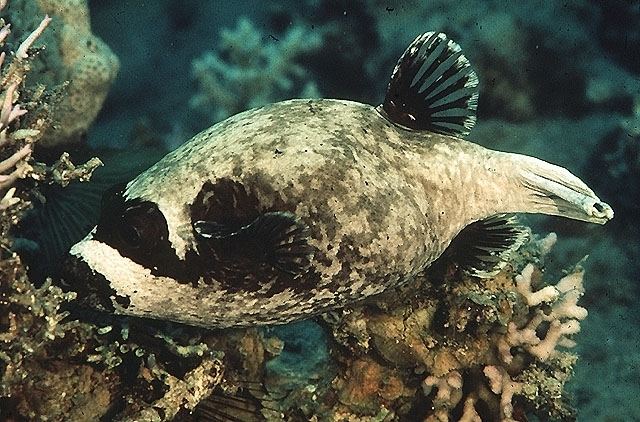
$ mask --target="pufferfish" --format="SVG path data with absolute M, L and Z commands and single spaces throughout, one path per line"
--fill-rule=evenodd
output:
M 351 101 L 332 99 L 293 99 L 239 113 L 199 133 L 127 184 L 115 187 L 104 197 L 98 225 L 72 249 L 69 282 L 88 305 L 117 314 L 166 320 L 210 328 L 218 328 L 285 323 L 346 306 L 409 281 L 440 257 L 455 238 L 461 265 L 476 276 L 487 276 L 499 269 L 507 253 L 522 243 L 522 231 L 508 213 L 542 213 L 602 224 L 613 218 L 613 210 L 567 169 L 528 156 L 491 150 L 463 139 L 475 123 L 479 80 L 458 45 L 441 33 L 428 32 L 417 37 L 400 57 L 390 79 L 384 102 L 376 107 Z

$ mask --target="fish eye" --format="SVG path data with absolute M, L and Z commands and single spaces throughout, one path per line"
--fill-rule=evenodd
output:
M 146 204 L 139 204 L 127 208 L 122 215 L 119 226 L 117 230 L 120 241 L 127 247 L 131 249 L 141 249 L 149 253 L 162 239 L 162 235 L 160 229 L 158 216 L 159 212 L 156 208 Z
M 119 251 L 122 255 L 148 268 L 152 267 L 158 263 L 159 256 L 164 256 L 166 249 L 171 247 L 169 240 L 169 233 L 166 219 L 156 203 L 136 198 L 124 199 L 124 186 L 112 188 L 110 193 L 104 194 L 102 207 L 99 220 L 95 230 L 94 239 L 104 243 Z
M 138 227 L 133 224 L 129 224 L 125 223 L 120 227 L 119 232 L 120 239 L 127 245 L 132 248 L 135 249 L 139 248 L 142 244 L 142 236 L 141 232 Z

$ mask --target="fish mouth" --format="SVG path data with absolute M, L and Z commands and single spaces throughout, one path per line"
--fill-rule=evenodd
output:
M 594 202 L 589 206 L 585 210 L 590 217 L 590 221 L 600 224 L 604 224 L 614 218 L 614 212 L 611 206 L 604 202 L 598 201 L 599 202 Z
M 566 169 L 541 160 L 533 159 L 523 169 L 522 178 L 531 195 L 532 205 L 536 208 L 531 212 L 540 212 L 603 225 L 614 217 L 614 211 L 610 205 L 600 200 L 594 192 L 581 180 Z

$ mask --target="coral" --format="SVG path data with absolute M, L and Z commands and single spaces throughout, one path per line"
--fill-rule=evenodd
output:
M 72 364 L 73 357 L 80 353 L 87 344 L 83 341 L 75 344 L 74 340 L 83 339 L 91 330 L 90 326 L 76 321 L 64 321 L 69 313 L 59 309 L 75 297 L 75 293 L 64 293 L 48 281 L 38 289 L 29 282 L 17 256 L 2 261 L 0 287 L 0 407 L 6 410 L 15 407 L 15 416 L 20 415 L 32 420 L 47 414 L 67 415 L 70 420 L 94 420 L 113 399 L 109 386 L 114 383 L 114 376 L 85 364 Z M 9 415 L 0 412 L 0 419 Z M 3 403 L 3 397 L 12 400 Z
M 2 288 L 0 296 L 0 302 L 2 310 L 0 317 L 3 329 L 0 333 L 0 341 L 2 345 L 0 356 L 4 364 L 0 396 L 11 395 L 11 387 L 17 382 L 28 377 L 21 364 L 31 356 L 42 354 L 42 344 L 63 336 L 66 329 L 60 322 L 68 315 L 64 312 L 58 312 L 62 304 L 74 298 L 76 293 L 64 293 L 48 281 L 38 289 L 30 284 L 23 269 L 20 265 L 18 256 L 14 256 L 2 261 Z
M 41 40 L 48 46 L 40 54 L 33 66 L 32 83 L 50 86 L 64 86 L 65 93 L 53 110 L 52 117 L 55 124 L 47 129 L 43 138 L 38 144 L 42 147 L 51 147 L 79 141 L 96 117 L 106 97 L 108 90 L 116 75 L 119 67 L 118 59 L 105 43 L 91 32 L 87 0 L 20 0 L 9 3 L 8 12 L 9 20 L 18 24 L 25 30 L 33 25 L 33 17 L 47 13 L 52 16 L 51 31 Z
M 523 247 L 511 263 L 512 267 L 525 266 L 517 275 L 505 270 L 491 280 L 460 279 L 453 273 L 445 273 L 444 279 L 423 278 L 397 292 L 381 296 L 376 303 L 343 311 L 343 316 L 325 317 L 342 349 L 334 350 L 335 358 L 344 364 L 332 386 L 340 402 L 327 411 L 333 415 L 372 416 L 383 410 L 390 412 L 394 418 L 433 421 L 463 420 L 468 421 L 491 420 L 511 421 L 522 420 L 528 412 L 543 418 L 570 420 L 573 414 L 562 387 L 570 376 L 575 356 L 563 350 L 575 346 L 570 336 L 579 331 L 579 322 L 586 317 L 586 310 L 576 304 L 583 292 L 582 281 L 584 272 L 578 266 L 554 285 L 546 285 L 541 281 L 539 267 L 555 242 L 554 234 Z
M 18 257 L 3 260 L 0 269 L 0 419 L 4 420 L 10 416 L 33 419 L 90 421 L 103 417 L 114 407 L 120 408 L 119 418 L 123 420 L 171 420 L 180 409 L 193 409 L 221 381 L 223 366 L 219 356 L 210 352 L 205 344 L 196 342 L 194 334 L 186 345 L 175 340 L 181 336 L 174 330 L 118 323 L 120 330 L 113 330 L 113 326 L 102 326 L 72 318 L 68 310 L 61 310 L 76 297 L 74 292 L 65 293 L 48 281 L 39 288 L 30 283 Z
M 25 87 L 25 81 L 32 76 L 36 43 L 44 35 L 51 20 L 47 17 L 19 43 L 9 44 L 9 36 L 21 30 L 14 21 L 10 27 L 3 19 L 0 23 L 0 44 L 14 52 L 0 54 L 2 77 L 0 84 L 0 156 L 3 175 L 0 179 L 0 258 L 0 419 L 93 420 L 104 417 L 115 402 L 122 408 L 122 418 L 131 413 L 136 421 L 154 412 L 169 420 L 181 408 L 192 408 L 220 381 L 221 363 L 204 345 L 194 342 L 183 344 L 158 332 L 148 333 L 147 327 L 131 330 L 135 339 L 139 336 L 149 339 L 145 350 L 132 340 L 128 340 L 128 327 L 124 325 L 118 337 L 98 325 L 71 317 L 70 304 L 76 293 L 63 291 L 48 279 L 40 286 L 34 285 L 29 279 L 25 268 L 17 254 L 12 251 L 13 241 L 10 231 L 21 221 L 38 184 L 57 184 L 63 187 L 76 180 L 88 180 L 100 161 L 95 158 L 80 166 L 75 166 L 65 152 L 51 167 L 34 161 L 29 156 L 52 120 L 50 112 L 60 93 L 40 87 L 32 90 Z M 175 375 L 164 360 L 172 356 L 196 361 L 181 365 L 185 372 Z M 155 356 L 163 356 L 163 362 L 155 362 Z M 6 6 L 6 1 L 0 1 L 0 11 Z M 144 398 L 137 391 L 146 391 Z M 18 184 L 20 177 L 28 180 Z
M 507 329 L 507 334 L 501 347 L 502 356 L 505 363 L 510 364 L 513 359 L 509 350 L 514 347 L 522 347 L 532 355 L 541 361 L 545 361 L 555 352 L 558 345 L 566 347 L 572 347 L 576 344 L 566 336 L 579 332 L 580 327 L 579 322 L 587 317 L 587 310 L 577 305 L 577 301 L 584 294 L 583 283 L 584 270 L 579 266 L 574 271 L 564 277 L 555 285 L 548 286 L 536 291 L 532 291 L 532 278 L 535 267 L 529 263 L 515 279 L 517 291 L 522 295 L 529 307 L 537 307 L 535 314 L 524 328 L 519 329 L 514 322 L 510 322 Z M 537 333 L 545 321 L 549 324 L 544 339 L 539 339 Z M 549 303 L 550 309 L 543 309 L 539 306 L 544 303 Z
M 210 395 L 215 387 L 221 382 L 223 373 L 221 360 L 215 359 L 205 359 L 195 368 L 188 372 L 181 378 L 172 375 L 154 362 L 149 363 L 144 375 L 150 381 L 154 379 L 161 379 L 168 388 L 162 397 L 148 405 L 144 405 L 140 411 L 121 419 L 123 422 L 173 420 L 174 416 L 182 409 L 193 410 L 201 400 Z
M 223 366 L 219 356 L 212 352 L 203 343 L 183 344 L 177 341 L 178 333 L 165 329 L 119 323 L 121 330 L 113 330 L 113 326 L 100 326 L 70 317 L 69 311 L 60 309 L 75 298 L 75 292 L 65 293 L 47 281 L 42 287 L 35 287 L 28 279 L 17 257 L 1 261 L 0 275 L 0 420 L 11 417 L 33 419 L 88 421 L 103 418 L 115 407 L 119 409 L 118 419 L 135 421 L 152 420 L 171 420 L 180 409 L 191 410 L 221 382 Z
M 9 190 L 15 181 L 24 176 L 32 169 L 27 162 L 32 152 L 32 144 L 37 136 L 41 136 L 41 129 L 44 124 L 43 120 L 37 121 L 32 127 L 26 128 L 15 127 L 20 124 L 19 119 L 27 113 L 27 109 L 19 102 L 21 88 L 29 71 L 29 49 L 48 25 L 51 19 L 47 17 L 42 20 L 40 24 L 20 45 L 15 52 L 13 59 L 7 66 L 5 62 L 7 58 L 5 52 L 0 53 L 0 67 L 2 71 L 2 79 L 0 89 L 2 100 L 2 106 L 0 110 L 0 148 L 4 157 L 0 162 L 0 193 L 3 198 L 0 204 L 0 212 L 16 204 L 17 200 L 14 196 L 15 190 Z M 4 47 L 5 42 L 11 32 L 10 25 L 2 19 L 0 23 L 0 46 Z
M 401 398 L 412 397 L 415 393 L 415 387 L 411 388 L 405 385 L 404 374 L 400 371 L 387 367 L 376 362 L 368 356 L 350 363 L 347 370 L 334 380 L 333 387 L 337 390 L 340 403 L 363 416 L 373 416 L 383 412 L 389 412 L 393 402 Z
M 48 105 L 43 101 L 45 96 L 42 89 L 23 95 L 23 88 L 30 70 L 34 54 L 31 48 L 49 24 L 51 18 L 45 17 L 33 31 L 8 55 L 6 51 L 0 52 L 0 68 L 1 72 L 0 91 L 1 104 L 0 115 L 0 199 L 0 245 L 2 249 L 0 253 L 3 257 L 10 247 L 9 232 L 18 221 L 29 204 L 22 200 L 14 185 L 18 179 L 30 176 L 33 172 L 33 168 L 29 161 L 33 148 L 33 144 L 41 138 L 43 132 L 50 122 Z M 3 49 L 11 39 L 12 31 L 11 25 L 2 18 L 0 22 L 0 45 Z M 7 2 L 1 2 L 0 11 L 3 12 Z
M 52 19 L 45 17 L 33 31 L 10 53 L 2 52 L 0 56 L 2 108 L 0 112 L 0 156 L 5 157 L 0 164 L 3 172 L 10 172 L 0 177 L 0 248 L 0 398 L 10 398 L 25 417 L 33 418 L 39 415 L 39 404 L 58 407 L 73 416 L 72 407 L 91 415 L 91 411 L 82 405 L 82 389 L 91 383 L 91 369 L 68 372 L 68 365 L 52 363 L 51 352 L 45 345 L 60 341 L 69 331 L 80 330 L 81 324 L 77 322 L 62 323 L 69 313 L 59 310 L 62 305 L 75 297 L 74 293 L 64 293 L 48 280 L 40 287 L 32 285 L 18 256 L 11 251 L 10 231 L 20 220 L 29 206 L 27 190 L 17 184 L 18 179 L 27 177 L 33 180 L 55 181 L 47 175 L 51 172 L 47 166 L 32 162 L 30 158 L 35 143 L 39 141 L 51 120 L 48 100 L 55 100 L 41 88 L 33 91 L 24 88 L 27 77 L 31 75 L 31 67 L 34 55 L 33 45 L 41 36 Z M 89 176 L 96 165 L 95 161 L 70 175 L 60 174 L 58 179 L 70 180 L 75 176 L 84 178 Z M 0 23 L 0 43 L 4 47 L 13 29 L 3 19 Z M 40 402 L 28 405 L 19 398 L 31 394 L 36 389 L 42 392 Z M 61 400 L 64 395 L 48 395 L 52 384 L 59 385 L 58 393 L 65 388 L 77 394 L 67 396 L 68 400 Z M 82 344 L 57 353 L 57 359 L 73 354 Z M 0 2 L 0 11 L 4 9 L 6 2 Z M 77 384 L 67 382 L 70 378 L 75 379 Z M 78 402 L 70 402 L 73 396 Z M 67 160 L 67 167 L 73 165 Z
M 244 110 L 273 102 L 298 96 L 305 98 L 319 97 L 315 84 L 307 80 L 305 68 L 296 63 L 300 56 L 318 48 L 322 42 L 322 36 L 317 32 L 310 32 L 300 25 L 294 25 L 279 39 L 273 36 L 266 37 L 247 18 L 241 18 L 234 30 L 223 29 L 220 34 L 219 51 L 206 53 L 192 62 L 192 73 L 198 84 L 199 90 L 191 99 L 190 104 L 193 108 L 202 110 L 215 122 Z M 305 86 L 300 89 L 302 82 Z

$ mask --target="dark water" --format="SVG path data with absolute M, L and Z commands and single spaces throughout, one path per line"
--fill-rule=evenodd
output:
M 640 360 L 638 262 L 640 248 L 638 223 L 640 192 L 640 3 L 623 1 L 558 1 L 536 2 L 472 1 L 373 1 L 357 2 L 316 0 L 281 2 L 166 1 L 91 1 L 93 29 L 120 57 L 121 70 L 102 112 L 88 138 L 92 146 L 104 148 L 126 149 L 144 137 L 154 139 L 156 147 L 169 151 L 200 130 L 229 115 L 254 106 L 290 98 L 310 96 L 349 99 L 378 105 L 397 57 L 418 33 L 441 30 L 459 43 L 481 79 L 478 121 L 469 138 L 491 148 L 533 155 L 568 168 L 591 186 L 617 212 L 614 221 L 603 227 L 589 227 L 549 217 L 529 220 L 537 232 L 557 231 L 560 240 L 553 254 L 549 271 L 558 273 L 588 254 L 585 296 L 580 303 L 590 311 L 577 338 L 580 359 L 571 386 L 580 421 L 640 421 Z M 221 79 L 208 92 L 204 74 L 213 67 Z

